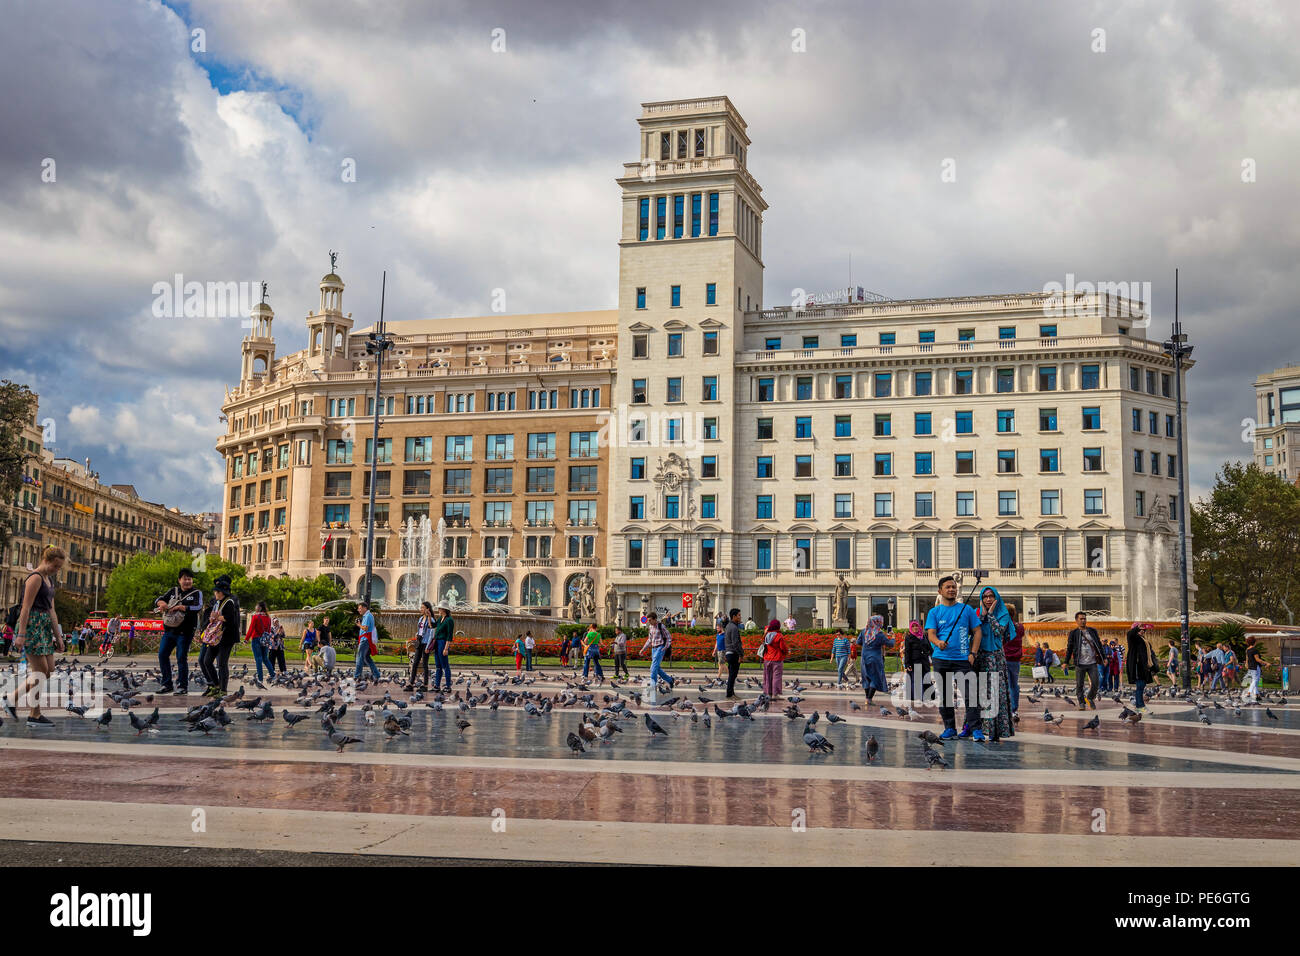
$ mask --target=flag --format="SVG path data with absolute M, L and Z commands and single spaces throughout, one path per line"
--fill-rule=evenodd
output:
M 332 531 L 327 537 L 325 541 L 322 545 L 322 551 L 323 553 L 332 539 Z

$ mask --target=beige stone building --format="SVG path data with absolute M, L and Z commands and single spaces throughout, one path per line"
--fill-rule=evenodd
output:
M 199 554 L 204 553 L 203 525 L 197 518 L 165 505 L 144 500 L 131 484 L 103 484 L 85 462 L 56 457 L 48 449 L 43 453 L 42 502 L 42 544 L 62 547 L 68 555 L 59 587 L 93 609 L 99 605 L 111 571 L 137 553 L 157 554 L 167 549 Z
M 29 569 L 37 563 L 42 548 L 41 517 L 41 497 L 43 473 L 41 454 L 43 443 L 43 433 L 37 422 L 37 412 L 34 404 L 30 421 L 24 423 L 22 438 L 27 459 L 23 466 L 23 483 L 13 503 L 13 519 L 8 546 L 0 554 L 0 594 L 6 609 L 18 601 L 21 585 Z
M 734 605 L 756 621 L 793 616 L 801 625 L 832 624 L 832 596 L 843 575 L 849 622 L 862 623 L 867 608 L 903 622 L 932 605 L 937 577 L 946 571 L 987 569 L 992 583 L 1032 618 L 1087 609 L 1100 614 L 1153 616 L 1175 606 L 1177 469 L 1171 360 L 1147 336 L 1142 304 L 1106 293 L 1042 293 L 764 308 L 761 224 L 767 204 L 748 169 L 746 124 L 726 97 L 646 103 L 639 119 L 640 156 L 618 181 L 622 189 L 618 328 L 620 360 L 611 456 L 610 579 L 620 592 L 620 617 L 635 622 L 643 610 L 681 611 L 683 594 L 698 594 L 707 577 L 712 612 Z
M 1254 382 L 1257 403 L 1254 448 L 1254 460 L 1263 470 L 1280 476 L 1284 481 L 1300 481 L 1300 469 L 1291 454 L 1300 444 L 1300 365 L 1291 365 L 1260 376 Z
M 229 429 L 216 445 L 226 461 L 221 553 L 256 575 L 334 576 L 350 595 L 364 592 L 371 461 L 376 467 L 372 598 L 389 605 L 439 599 L 557 614 L 565 611 L 571 590 L 588 574 L 597 595 L 602 594 L 608 456 L 599 432 L 609 403 L 617 342 L 616 313 L 611 311 L 399 321 L 387 326 L 396 341 L 383 370 L 378 449 L 373 440 L 375 365 L 365 346 L 370 329 L 354 330 L 351 314 L 342 310 L 343 282 L 333 271 L 321 280 L 319 308 L 307 317 L 309 346 L 289 356 L 277 356 L 272 332 L 273 312 L 265 302 L 254 308 L 252 333 L 243 339 L 243 376 L 222 405 Z M 409 534 L 423 517 L 429 519 L 432 541 L 428 560 Z

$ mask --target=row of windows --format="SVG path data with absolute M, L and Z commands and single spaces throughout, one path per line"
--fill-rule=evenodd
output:
M 791 346 L 806 350 L 820 348 L 821 335 L 801 335 L 799 346 Z M 878 335 L 878 346 L 893 346 L 899 344 L 896 331 L 880 331 Z M 844 348 L 858 347 L 859 339 L 857 333 L 843 333 L 838 336 L 839 347 Z M 764 350 L 777 351 L 782 349 L 785 341 L 782 336 L 769 336 L 764 338 Z M 976 328 L 962 328 L 957 330 L 956 342 L 976 342 Z M 916 344 L 936 344 L 936 330 L 918 330 Z M 1040 338 L 1057 338 L 1057 324 L 1043 324 L 1038 326 Z M 999 327 L 998 339 L 1003 340 L 1016 339 L 1017 328 L 1013 326 Z
M 664 401 L 671 404 L 685 402 L 682 377 L 668 377 L 665 381 Z M 699 401 L 710 402 L 719 401 L 718 375 L 702 376 L 699 397 Z M 632 383 L 631 404 L 648 404 L 649 400 L 648 378 L 633 378 Z
M 443 437 L 444 461 L 473 461 L 475 435 L 453 435 Z M 435 444 L 433 436 L 411 436 L 404 440 L 404 462 L 433 462 Z M 598 458 L 597 431 L 569 432 L 569 458 Z M 486 435 L 484 453 L 485 460 L 512 460 L 515 456 L 514 434 Z M 527 458 L 532 459 L 547 459 L 556 457 L 556 432 L 543 433 L 529 433 L 527 439 Z M 353 464 L 353 441 L 344 439 L 328 439 L 326 445 L 327 464 Z M 378 462 L 392 463 L 393 438 L 380 438 L 378 445 Z M 375 448 L 374 439 L 366 438 L 365 443 L 365 462 L 369 463 Z
M 871 397 L 884 398 L 893 396 L 895 389 L 895 373 L 884 371 L 874 373 L 871 380 Z M 1015 368 L 1000 368 L 995 370 L 995 394 L 1016 393 L 1017 373 Z M 974 369 L 957 369 L 954 373 L 954 395 L 976 395 Z M 832 399 L 854 399 L 854 374 L 835 374 L 833 381 Z M 754 399 L 760 402 L 776 402 L 775 377 L 760 377 L 755 380 Z M 1101 388 L 1101 366 L 1083 364 L 1079 381 L 1081 390 L 1096 390 Z M 913 372 L 913 395 L 920 397 L 934 394 L 933 371 Z M 1058 390 L 1057 366 L 1039 366 L 1037 391 L 1050 392 Z M 814 377 L 810 375 L 795 377 L 794 401 L 810 401 L 815 398 Z
M 1015 475 L 1020 473 L 1018 450 L 1000 449 L 995 452 L 996 474 Z M 1062 473 L 1060 448 L 1039 449 L 1038 472 L 1043 474 Z M 919 477 L 934 477 L 938 475 L 935 466 L 935 452 L 913 452 L 913 475 Z M 872 475 L 876 477 L 892 477 L 896 475 L 893 452 L 877 452 L 872 454 Z M 1082 472 L 1104 472 L 1103 449 L 1099 447 L 1083 447 L 1082 452 Z M 955 450 L 954 474 L 976 474 L 976 450 Z M 833 454 L 833 477 L 844 478 L 855 476 L 854 455 L 850 453 Z M 776 455 L 757 455 L 754 477 L 758 479 L 777 479 Z M 794 455 L 793 478 L 814 478 L 814 455 Z M 1161 453 L 1150 452 L 1150 474 L 1161 475 Z M 1176 477 L 1176 455 L 1165 455 L 1167 466 L 1165 475 Z M 1135 472 L 1142 473 L 1146 452 L 1134 450 Z
M 573 493 L 599 493 L 598 466 L 570 466 L 568 470 L 568 492 Z M 513 494 L 514 468 L 486 468 L 483 473 L 482 494 Z M 556 491 L 555 467 L 527 467 L 525 487 L 528 493 L 550 494 Z M 402 495 L 428 495 L 431 491 L 432 469 L 407 469 L 402 472 Z M 443 471 L 442 494 L 472 494 L 471 469 L 450 468 Z M 352 472 L 326 472 L 324 497 L 349 497 L 353 494 Z M 378 497 L 390 495 L 392 490 L 391 471 L 377 471 L 374 491 Z M 364 473 L 362 494 L 369 495 L 371 482 L 369 473 Z M 237 505 L 238 489 L 232 489 L 232 504 Z M 246 493 L 252 490 L 252 485 L 246 487 Z
M 686 237 L 688 228 L 690 237 L 696 238 L 707 232 L 707 236 L 718 236 L 719 225 L 720 194 L 716 192 L 702 193 L 697 192 L 643 197 L 638 200 L 638 241 L 645 241 L 649 239 L 653 228 L 655 239 L 661 240 L 669 237 L 677 239 Z M 653 202 L 653 221 L 651 214 Z
M 942 418 L 938 423 L 943 430 L 951 429 L 954 434 L 975 434 L 975 413 L 971 410 L 960 410 L 953 413 L 953 418 Z M 932 411 L 913 413 L 912 434 L 916 437 L 934 437 L 936 423 Z M 995 411 L 996 431 L 1000 434 L 1018 434 L 1015 409 L 1000 409 Z M 873 416 L 872 436 L 879 438 L 893 437 L 894 417 L 892 413 L 880 413 Z M 1039 408 L 1038 413 L 1038 431 L 1043 432 L 1059 432 L 1057 408 Z M 1085 430 L 1101 430 L 1100 407 L 1084 407 L 1081 411 L 1081 427 Z M 833 419 L 833 435 L 837 438 L 853 437 L 852 415 L 836 415 Z M 812 416 L 795 416 L 795 436 L 798 440 L 815 438 Z M 756 437 L 758 441 L 775 440 L 774 419 L 760 416 L 756 421 Z
M 1004 535 L 997 538 L 997 562 L 1000 570 L 1018 570 L 1023 558 L 1024 542 L 1020 535 Z M 1062 535 L 1046 534 L 1038 537 L 1038 570 L 1062 570 Z M 808 537 L 789 538 L 790 571 L 815 571 L 813 539 Z M 876 570 L 893 570 L 897 559 L 895 536 L 877 536 L 872 539 L 872 568 Z M 905 559 L 909 567 L 919 570 L 933 570 L 936 541 L 931 537 L 910 538 L 914 557 Z M 831 540 L 831 570 L 852 570 L 854 566 L 855 542 L 851 537 L 836 537 Z M 976 536 L 956 535 L 953 540 L 956 567 L 963 570 L 975 568 L 977 557 Z M 755 538 L 753 571 L 773 571 L 777 538 Z M 1088 535 L 1084 542 L 1087 569 L 1103 571 L 1106 567 L 1105 538 L 1100 535 Z M 659 566 L 666 568 L 682 567 L 683 553 L 682 540 L 675 538 L 660 538 Z M 644 539 L 633 538 L 626 541 L 626 567 L 633 569 L 644 568 L 647 548 Z M 717 539 L 701 538 L 698 567 L 707 568 L 717 566 Z
M 568 502 L 568 524 L 579 526 L 595 526 L 597 522 L 597 501 L 585 499 L 573 499 Z M 490 526 L 509 526 L 513 513 L 512 501 L 485 501 L 483 505 L 483 520 Z M 554 501 L 527 501 L 524 520 L 531 526 L 548 525 L 554 522 Z M 348 523 L 351 519 L 351 504 L 328 504 L 323 505 L 323 519 L 327 524 Z M 409 503 L 402 506 L 402 521 L 429 516 L 428 503 Z M 375 523 L 387 522 L 389 513 L 389 506 L 376 504 Z M 465 508 L 443 515 L 469 521 L 469 503 L 463 503 Z M 252 514 L 244 516 L 246 530 L 251 527 Z M 363 520 L 366 512 L 363 508 Z
M 1044 516 L 1063 516 L 1061 489 L 1044 489 L 1039 492 L 1039 515 Z M 896 495 L 890 491 L 872 494 L 872 518 L 902 517 L 895 510 Z M 1015 490 L 997 490 L 996 495 L 998 516 L 1016 516 L 1021 513 L 1019 493 Z M 1105 497 L 1103 489 L 1085 489 L 1082 495 L 1082 515 L 1105 515 Z M 914 492 L 913 516 L 919 518 L 937 518 L 935 492 Z M 817 517 L 815 509 L 816 496 L 810 493 L 792 495 L 793 519 L 813 519 Z M 956 491 L 954 517 L 977 517 L 977 492 L 972 491 Z M 853 493 L 834 493 L 832 497 L 834 518 L 855 518 L 855 497 Z M 754 518 L 758 520 L 775 520 L 775 496 L 771 494 L 756 495 Z M 1139 515 L 1145 514 L 1145 492 L 1137 492 L 1136 510 Z M 643 498 L 632 497 L 633 511 L 643 508 Z M 1177 496 L 1170 496 L 1171 509 L 1176 505 Z
M 685 332 L 668 332 L 666 339 L 666 355 L 671 358 L 685 357 Z M 637 333 L 632 336 L 632 359 L 645 359 L 649 357 L 649 335 L 645 333 Z M 701 354 L 707 356 L 718 356 L 718 333 L 714 331 L 703 331 L 701 338 Z M 712 300 L 714 285 L 709 283 L 709 304 L 713 304 Z M 645 291 L 639 288 L 638 293 L 640 302 L 640 294 Z
M 1129 366 L 1129 389 L 1136 391 L 1142 391 L 1143 382 L 1145 379 L 1145 391 L 1149 394 L 1159 394 L 1163 397 L 1168 398 L 1172 397 L 1172 378 L 1170 374 L 1148 369 L 1144 369 L 1137 366 Z M 1157 393 L 1157 382 L 1159 389 Z

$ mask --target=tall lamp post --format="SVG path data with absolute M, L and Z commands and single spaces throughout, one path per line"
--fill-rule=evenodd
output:
M 1190 652 L 1189 599 L 1186 528 L 1186 494 L 1183 395 L 1183 364 L 1194 348 L 1188 342 L 1188 335 L 1183 332 L 1179 318 L 1178 273 L 1175 269 L 1175 309 L 1171 338 L 1163 343 L 1163 351 L 1173 358 L 1175 369 L 1176 425 L 1178 452 L 1178 507 L 1177 522 L 1179 545 L 1179 555 L 1182 673 L 1183 692 L 1190 695 L 1191 683 Z
M 889 613 L 890 620 L 889 623 L 891 630 L 896 628 L 896 599 L 891 595 L 887 600 L 887 606 Z
M 374 534 L 374 516 L 376 493 L 377 468 L 379 452 L 378 446 L 381 404 L 381 387 L 384 353 L 393 346 L 393 339 L 387 334 L 384 319 L 384 307 L 386 288 L 386 269 L 381 280 L 381 310 L 376 330 L 367 335 L 366 352 L 376 356 L 376 368 L 372 447 L 367 522 L 367 536 L 364 599 L 368 606 L 371 600 Z
M 102 565 L 98 562 L 94 562 L 89 567 L 94 571 L 95 585 L 95 593 L 93 613 L 97 613 L 98 607 L 98 597 L 100 586 L 100 579 L 99 570 Z

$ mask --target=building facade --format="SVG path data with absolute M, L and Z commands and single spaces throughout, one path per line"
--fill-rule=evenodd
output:
M 1254 384 L 1257 405 L 1254 447 L 1254 461 L 1261 469 L 1291 482 L 1300 480 L 1300 470 L 1288 454 L 1300 444 L 1300 365 L 1291 365 L 1258 377 Z
M 277 358 L 272 332 L 273 312 L 264 302 L 253 309 L 253 332 L 243 340 L 243 376 L 223 405 L 229 431 L 218 443 L 226 471 L 221 553 L 256 575 L 333 576 L 349 595 L 364 594 L 372 458 L 376 472 L 371 597 L 378 602 L 416 606 L 425 599 L 563 613 L 586 575 L 598 596 L 603 583 L 608 450 L 598 434 L 609 405 L 617 342 L 614 311 L 403 321 L 388 324 L 396 343 L 383 369 L 378 448 L 373 439 L 375 365 L 365 346 L 370 329 L 353 331 L 351 314 L 342 312 L 343 281 L 333 272 L 322 279 L 319 309 L 307 317 L 309 348 Z
M 95 610 L 112 570 L 137 552 L 156 554 L 168 549 L 202 553 L 203 525 L 195 518 L 165 505 L 144 500 L 130 484 L 102 484 L 86 462 L 56 456 L 55 449 L 46 446 L 35 409 L 23 432 L 25 455 L 23 484 L 15 504 L 11 541 L 0 558 L 0 589 L 6 608 L 19 601 L 22 584 L 47 547 L 60 547 L 68 554 L 58 588 Z
M 643 104 L 639 161 L 624 166 L 618 325 L 619 353 L 611 453 L 610 580 L 619 593 L 619 618 L 631 624 L 646 610 L 681 611 L 685 594 L 714 611 L 735 605 L 757 622 L 792 616 L 803 626 L 832 625 L 835 590 L 848 589 L 842 621 L 861 623 L 868 609 L 903 622 L 932 605 L 938 575 L 960 569 L 971 584 L 977 568 L 1031 619 L 1089 610 L 1099 614 L 1153 616 L 1176 604 L 1177 447 L 1172 362 L 1145 334 L 1149 319 L 1139 303 L 1106 294 L 1035 294 L 763 308 L 762 193 L 746 167 L 746 126 L 730 101 L 722 98 Z
M 42 546 L 41 509 L 43 432 L 37 423 L 37 410 L 34 402 L 30 420 L 24 423 L 21 437 L 26 458 L 23 464 L 22 486 L 13 501 L 12 520 L 9 543 L 0 554 L 0 592 L 6 609 L 19 601 L 21 586 L 29 570 L 38 562 Z
M 43 456 L 42 499 L 42 529 L 44 545 L 61 546 L 68 556 L 59 586 L 93 609 L 97 609 L 112 570 L 137 553 L 157 554 L 169 549 L 197 555 L 204 554 L 204 527 L 199 520 L 174 508 L 143 499 L 131 484 L 102 484 L 87 462 L 55 457 L 48 449 Z

